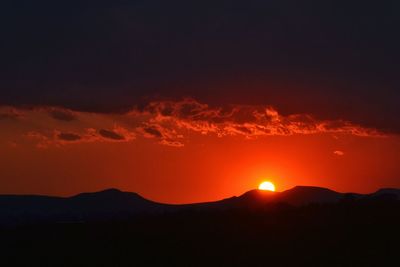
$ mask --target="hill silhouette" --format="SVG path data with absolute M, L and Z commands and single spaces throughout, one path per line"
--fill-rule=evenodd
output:
M 213 202 L 178 205 L 170 205 L 150 201 L 137 194 L 112 189 L 91 193 L 84 193 L 68 198 L 40 196 L 0 196 L 0 218 L 3 223 L 0 227 L 2 262 L 3 266 L 308 266 L 322 266 L 326 267 L 343 266 L 396 266 L 398 261 L 398 241 L 400 237 L 400 202 L 398 189 L 382 189 L 370 194 L 339 193 L 325 188 L 299 186 L 283 192 L 271 192 L 252 190 L 241 195 Z
M 273 192 L 257 190 L 251 190 L 239 196 L 212 202 L 176 205 L 158 203 L 144 198 L 137 193 L 125 192 L 115 189 L 110 189 L 98 192 L 83 193 L 70 197 L 59 197 L 24 195 L 0 195 L 0 224 L 7 225 L 52 222 L 73 222 L 119 220 L 141 216 L 173 213 L 185 211 L 211 211 L 253 208 L 263 208 L 269 205 L 284 204 L 295 206 L 302 206 L 312 204 L 318 204 L 337 203 L 341 201 L 369 201 L 398 200 L 400 196 L 400 189 L 381 189 L 371 194 L 340 193 L 325 188 L 306 186 L 298 186 L 282 192 Z
M 275 192 L 256 190 L 252 190 L 247 192 L 238 198 L 241 201 L 245 201 L 251 203 L 255 205 L 259 204 L 272 203 L 277 203 L 277 202 L 290 204 L 291 205 L 298 206 L 305 205 L 313 203 L 330 203 L 337 202 L 345 196 L 345 194 L 339 193 L 326 188 L 306 186 L 295 186 L 297 187 L 281 192 Z

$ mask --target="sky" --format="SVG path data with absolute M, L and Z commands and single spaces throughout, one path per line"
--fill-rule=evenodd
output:
M 28 1 L 18 0 L 1 4 L 0 87 L 0 194 L 41 194 L 65 196 L 112 187 L 136 192 L 156 201 L 178 203 L 214 200 L 240 194 L 255 187 L 264 179 L 272 180 L 280 191 L 298 185 L 322 186 L 343 192 L 372 192 L 382 187 L 400 187 L 400 167 L 397 163 L 400 155 L 400 82 L 398 78 L 400 54 L 398 1 L 317 1 L 273 0 L 189 1 L 177 0 L 65 1 Z

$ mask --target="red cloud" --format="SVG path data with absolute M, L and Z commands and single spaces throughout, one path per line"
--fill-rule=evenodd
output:
M 0 121 L 8 119 L 9 120 L 16 120 L 23 117 L 23 112 L 13 107 L 3 106 L 5 107 L 0 107 Z
M 128 142 L 134 140 L 136 136 L 156 139 L 158 143 L 176 147 L 183 146 L 192 133 L 222 137 L 227 136 L 241 136 L 247 139 L 251 139 L 268 136 L 280 136 L 322 134 L 343 134 L 366 137 L 381 137 L 385 135 L 375 129 L 360 126 L 344 120 L 318 120 L 307 114 L 295 114 L 284 116 L 271 106 L 253 106 L 233 105 L 226 107 L 212 107 L 192 99 L 185 99 L 181 101 L 157 101 L 151 102 L 143 108 L 135 108 L 125 114 L 111 114 L 76 112 L 52 107 L 32 109 L 26 112 L 25 120 L 36 120 L 44 128 L 32 130 L 28 136 L 37 140 L 42 147 L 51 144 L 63 145 L 72 143 L 93 142 Z M 52 118 L 57 120 L 44 121 L 50 112 Z
M 177 102 L 168 101 L 152 102 L 146 107 L 142 113 L 149 115 L 146 119 L 154 125 L 165 127 L 165 125 L 173 129 L 183 129 L 204 134 L 215 134 L 219 136 L 234 135 L 241 135 L 247 138 L 253 138 L 261 136 L 267 136 L 278 135 L 283 136 L 299 134 L 318 134 L 322 133 L 343 134 L 349 134 L 359 136 L 382 136 L 384 135 L 375 129 L 367 128 L 343 120 L 327 121 L 320 121 L 307 114 L 297 114 L 286 116 L 280 115 L 277 110 L 271 107 L 240 106 L 238 105 L 227 108 L 213 108 L 192 99 L 187 99 Z M 137 115 L 141 113 L 133 112 Z
M 37 146 L 40 148 L 46 148 L 52 145 L 58 146 L 77 143 L 105 142 L 124 142 L 131 141 L 135 139 L 135 135 L 123 128 L 119 127 L 112 130 L 99 129 L 101 130 L 97 131 L 96 129 L 90 128 L 85 129 L 85 131 L 81 133 L 71 132 L 62 132 L 58 130 L 49 131 L 45 132 L 37 132 L 33 131 L 28 133 L 26 136 L 37 141 Z
M 343 156 L 345 153 L 343 151 L 337 150 L 333 152 L 335 155 L 339 156 Z

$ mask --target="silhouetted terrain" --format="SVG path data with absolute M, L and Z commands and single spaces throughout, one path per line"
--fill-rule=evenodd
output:
M 383 189 L 368 195 L 338 193 L 324 188 L 308 187 L 297 187 L 281 193 L 261 192 L 255 189 L 240 196 L 215 202 L 186 205 L 167 205 L 151 202 L 135 194 L 113 190 L 79 195 L 71 198 L 61 198 L 30 196 L 0 196 L 0 208 L 2 220 L 7 221 L 0 230 L 1 242 L 2 266 L 397 266 L 400 243 L 400 191 L 395 189 Z

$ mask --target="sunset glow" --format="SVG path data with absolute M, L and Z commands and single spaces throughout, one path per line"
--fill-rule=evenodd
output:
M 312 185 L 330 188 L 337 191 L 372 192 L 380 187 L 396 187 L 400 185 L 397 178 L 400 174 L 398 162 L 400 147 L 400 137 L 393 135 L 384 137 L 368 128 L 341 122 L 312 120 L 305 115 L 281 115 L 269 108 L 234 106 L 227 112 L 193 99 L 167 102 L 153 102 L 142 108 L 119 114 L 93 113 L 50 107 L 27 109 L 3 107 L 0 111 L 4 119 L 0 120 L 0 171 L 0 194 L 38 194 L 68 196 L 82 192 L 114 188 L 141 193 L 152 200 L 169 203 L 182 203 L 207 201 L 238 195 L 258 186 L 260 182 L 278 177 L 286 177 L 279 181 L 279 191 L 287 190 L 299 184 Z M 21 162 L 26 165 L 20 169 Z
M 311 1 L 307 5 L 295 1 L 198 1 L 121 1 L 94 1 L 89 11 L 86 1 L 59 0 L 21 7 L 17 4 L 4 7 L 7 23 L 1 24 L 8 29 L 2 31 L 2 69 L 5 77 L 0 80 L 0 194 L 30 194 L 68 196 L 110 188 L 139 193 L 155 201 L 176 204 L 203 202 L 231 197 L 256 188 L 264 181 L 273 181 L 280 192 L 300 185 L 311 185 L 343 192 L 370 193 L 382 188 L 400 188 L 400 81 L 398 77 L 399 43 L 396 33 L 399 26 L 397 1 L 371 1 L 369 5 L 342 1 Z
M 2 266 L 102 266 L 264 266 L 391 266 L 398 261 L 400 233 L 400 93 L 399 65 L 400 59 L 399 15 L 400 1 L 340 1 L 256 0 L 146 1 L 78 0 L 32 1 L 7 1 L 1 6 L 0 115 L 0 222 Z

